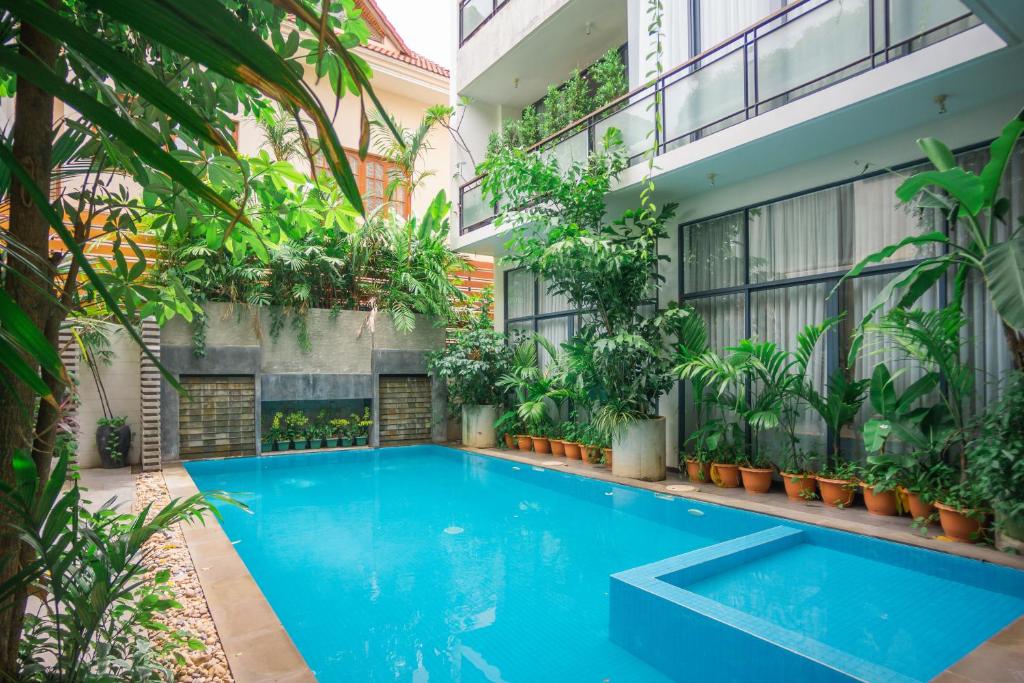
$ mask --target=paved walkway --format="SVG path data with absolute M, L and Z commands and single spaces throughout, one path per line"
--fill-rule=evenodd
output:
M 129 466 L 115 469 L 90 468 L 80 470 L 80 487 L 84 489 L 83 496 L 88 508 L 94 511 L 111 498 L 115 498 L 115 503 L 119 512 L 128 513 L 132 512 L 135 498 L 135 476 Z

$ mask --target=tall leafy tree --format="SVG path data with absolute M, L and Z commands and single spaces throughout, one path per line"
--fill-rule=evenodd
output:
M 262 250 L 243 201 L 233 202 L 200 177 L 217 155 L 231 161 L 217 172 L 238 174 L 244 187 L 251 171 L 236 155 L 230 130 L 237 115 L 258 112 L 275 100 L 296 119 L 305 150 L 311 154 L 315 142 L 341 192 L 358 211 L 362 208 L 358 188 L 330 117 L 305 75 L 306 67 L 329 81 L 336 96 L 364 97 L 382 109 L 369 84 L 370 69 L 350 50 L 369 34 L 352 1 L 253 0 L 1 0 L 0 9 L 0 80 L 8 96 L 16 92 L 13 123 L 0 140 L 1 180 L 9 204 L 0 313 L 0 477 L 11 481 L 11 456 L 16 450 L 30 451 L 42 480 L 49 468 L 62 396 L 68 383 L 55 349 L 59 330 L 84 276 L 95 299 L 134 334 L 132 311 L 174 310 L 172 302 L 136 286 L 111 287 L 116 282 L 132 282 L 139 273 L 123 259 L 117 259 L 106 279 L 86 258 L 85 247 L 96 231 L 110 233 L 120 255 L 123 241 L 131 249 L 141 214 L 161 206 L 165 215 L 150 225 L 158 229 L 187 231 L 202 223 L 210 247 L 236 254 Z M 17 647 L 26 599 L 23 591 L 0 614 L 0 675 L 15 679 Z M 32 550 L 7 533 L 0 538 L 0 555 L 7 560 L 0 573 L 5 581 L 31 560 Z M 72 192 L 54 184 L 69 161 L 77 164 L 77 184 Z M 119 178 L 128 178 L 143 191 L 139 204 L 130 203 L 128 189 L 116 186 Z M 360 148 L 364 155 L 370 140 L 364 105 Z M 80 145 L 61 146 L 69 131 L 81 136 Z M 51 231 L 61 239 L 62 250 L 50 253 Z M 317 37 L 303 44 L 298 27 Z

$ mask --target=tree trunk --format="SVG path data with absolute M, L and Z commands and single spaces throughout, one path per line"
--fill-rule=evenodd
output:
M 1016 331 L 1005 323 L 1003 323 L 1004 335 L 1008 345 L 1011 356 L 1012 366 L 1016 371 L 1024 371 L 1024 334 Z
M 48 258 L 49 224 L 15 175 L 10 184 L 9 234 L 22 247 L 22 258 L 32 260 L 31 266 L 8 256 L 4 277 L 4 290 L 39 329 L 45 332 L 52 308 L 53 271 Z M 50 189 L 53 134 L 54 98 L 29 82 L 18 78 L 12 132 L 12 152 L 33 182 L 48 196 Z M 4 374 L 0 383 L 0 476 L 11 481 L 11 458 L 16 449 L 27 451 L 33 446 L 36 402 L 31 389 L 2 369 Z M 0 676 L 17 680 L 17 650 L 22 628 L 26 597 L 20 594 L 0 615 Z M 57 47 L 53 40 L 27 25 L 21 25 L 19 51 L 24 58 L 38 59 L 51 69 L 56 61 Z M 18 539 L 5 533 L 0 539 L 0 557 L 6 558 L 20 555 Z M 10 561 L 0 571 L 0 580 L 6 580 L 19 570 L 20 561 Z M 58 2 L 50 0 L 49 4 L 56 9 Z

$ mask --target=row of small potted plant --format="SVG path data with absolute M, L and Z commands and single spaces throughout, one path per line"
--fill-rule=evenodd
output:
M 279 412 L 275 414 L 262 442 L 262 452 L 290 449 L 334 448 L 339 447 L 362 446 L 367 444 L 370 430 L 373 424 L 369 407 L 365 407 L 362 414 L 353 413 L 347 418 L 328 418 L 327 412 L 323 410 L 319 412 L 315 420 L 310 420 L 308 416 L 300 411 L 296 411 L 286 414 Z
M 943 493 L 957 490 L 955 469 L 942 462 L 927 462 L 912 455 L 889 455 L 869 456 L 865 464 L 843 461 L 821 468 L 815 468 L 813 457 L 788 457 L 776 464 L 764 457 L 730 456 L 727 452 L 683 454 L 688 479 L 697 483 L 710 482 L 722 488 L 743 487 L 748 493 L 759 494 L 768 492 L 777 470 L 788 498 L 794 501 L 820 500 L 829 507 L 846 508 L 852 506 L 859 490 L 868 513 L 886 516 L 909 514 L 914 520 L 914 526 L 922 529 L 937 520 L 941 523 L 944 535 L 957 541 L 976 542 L 980 538 L 985 515 L 981 512 L 969 514 L 954 506 L 937 502 Z
M 543 454 L 547 454 L 611 467 L 613 456 L 610 437 L 592 425 L 566 421 L 558 424 L 539 425 L 526 430 L 526 433 L 512 433 L 517 430 L 505 431 L 502 436 L 506 447 Z

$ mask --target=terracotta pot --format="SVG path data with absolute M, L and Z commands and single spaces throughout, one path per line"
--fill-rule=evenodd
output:
M 740 486 L 740 475 L 738 465 L 722 463 L 712 463 L 710 472 L 711 478 L 715 485 L 724 488 L 736 488 Z
M 919 518 L 929 519 L 937 511 L 934 505 L 925 501 L 916 493 L 910 491 L 906 491 L 906 497 L 910 514 L 915 520 Z
M 613 461 L 613 450 L 610 448 L 601 448 L 604 460 L 604 464 L 609 468 L 611 468 Z
M 747 493 L 762 494 L 768 492 L 771 486 L 772 478 L 774 470 L 770 468 L 764 468 L 744 467 L 742 466 L 738 468 L 742 474 L 742 480 L 743 486 Z
M 962 511 L 958 509 L 935 501 L 934 505 L 939 511 L 940 521 L 944 535 L 958 542 L 975 543 L 980 539 L 981 519 L 976 517 L 968 517 L 966 513 L 972 511 Z
M 832 479 L 817 477 L 822 502 L 831 507 L 848 507 L 852 504 L 855 494 L 855 489 L 852 481 L 848 480 Z
M 504 442 L 507 448 L 511 449 L 516 448 L 516 444 L 514 439 L 512 435 L 506 432 L 503 436 Z
M 814 475 L 810 474 L 801 474 L 780 472 L 780 476 L 782 477 L 787 497 L 791 500 L 804 502 L 813 498 L 816 488 L 816 479 Z
M 551 453 L 556 456 L 565 456 L 565 444 L 563 440 L 557 439 L 550 439 Z
M 711 481 L 710 467 L 710 463 L 703 463 L 690 459 L 686 459 L 686 468 L 689 481 L 696 483 L 707 483 Z
M 866 484 L 861 484 L 865 504 L 870 514 L 885 516 L 896 516 L 898 513 L 897 492 L 893 490 L 881 492 L 875 492 L 874 487 Z
M 528 452 L 532 450 L 532 438 L 528 435 L 517 435 L 515 436 L 517 443 L 518 449 Z
M 549 438 L 545 437 L 531 437 L 533 449 L 537 454 L 549 454 L 551 451 Z
M 569 459 L 580 460 L 581 456 L 580 444 L 576 443 L 577 442 L 564 441 L 564 446 L 565 456 Z
M 580 444 L 581 452 L 581 459 L 587 463 L 593 463 L 595 459 L 595 453 L 600 450 L 596 447 L 588 444 Z

